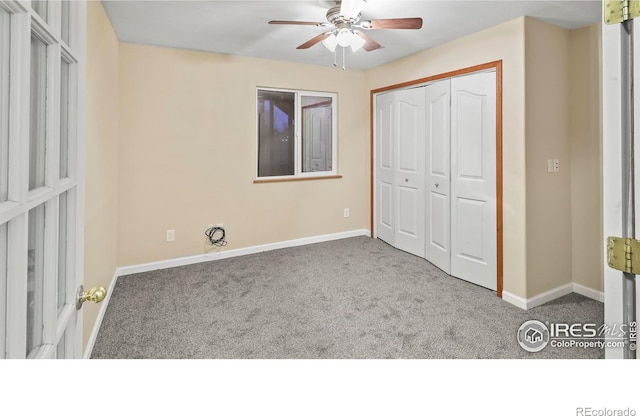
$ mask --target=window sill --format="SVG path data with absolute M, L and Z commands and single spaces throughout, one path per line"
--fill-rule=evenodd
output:
M 314 180 L 333 179 L 341 179 L 343 175 L 326 175 L 328 176 L 323 176 L 293 177 L 287 177 L 267 178 L 269 177 L 262 178 L 258 178 L 253 181 L 254 184 L 261 183 L 287 182 L 306 181 Z

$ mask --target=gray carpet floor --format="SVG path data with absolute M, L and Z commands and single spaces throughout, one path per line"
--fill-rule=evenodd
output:
M 524 311 L 498 298 L 494 292 L 447 275 L 423 259 L 398 250 L 381 241 L 364 236 L 280 250 L 121 277 L 117 281 L 92 353 L 93 359 L 317 359 L 428 359 L 585 358 L 605 358 L 601 349 L 555 348 L 548 346 L 539 353 L 525 352 L 516 342 L 516 333 L 521 324 L 530 319 L 561 323 L 603 323 L 603 304 L 577 294 L 571 294 L 544 305 Z

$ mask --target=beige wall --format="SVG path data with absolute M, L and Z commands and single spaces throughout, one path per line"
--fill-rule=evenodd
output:
M 422 78 L 484 63 L 499 60 L 503 61 L 503 194 L 504 278 L 504 290 L 522 297 L 526 297 L 526 230 L 525 165 L 525 65 L 524 40 L 525 22 L 524 18 L 519 18 L 446 44 L 367 71 L 367 91 L 403 82 Z
M 527 182 L 527 297 L 529 298 L 567 283 L 574 282 L 598 291 L 603 291 L 602 263 L 603 259 L 602 233 L 601 134 L 601 86 L 600 23 L 582 29 L 569 31 L 528 18 L 526 22 L 526 88 Z M 547 173 L 547 159 L 560 159 L 560 172 Z
M 574 282 L 599 291 L 604 291 L 603 271 L 602 267 L 604 254 L 602 227 L 602 143 L 601 42 L 601 24 L 596 24 L 570 32 L 570 66 L 569 89 L 571 102 L 570 111 L 571 187 L 572 209 L 572 272 Z
M 527 17 L 525 21 L 526 93 L 526 129 L 527 243 L 527 298 L 571 282 L 572 278 L 571 267 L 571 175 L 569 141 L 569 31 Z M 560 159 L 560 171 L 555 173 L 547 173 L 547 159 Z
M 573 280 L 600 291 L 602 280 L 598 273 L 602 249 L 586 242 L 598 232 L 601 215 L 599 185 L 600 126 L 599 111 L 599 92 L 592 89 L 599 77 L 598 28 L 569 32 L 523 17 L 368 71 L 347 70 L 232 56 L 118 43 L 100 3 L 89 2 L 88 8 L 86 265 L 85 286 L 108 285 L 116 267 L 206 253 L 204 231 L 208 224 L 225 223 L 229 249 L 369 227 L 370 215 L 369 196 L 369 90 L 497 60 L 503 60 L 504 291 L 527 298 Z M 329 91 L 339 94 L 339 172 L 344 178 L 315 181 L 254 184 L 256 158 L 255 89 L 259 86 Z M 85 308 L 85 341 L 90 333 L 98 308 Z M 560 158 L 560 173 L 546 173 L 546 159 Z M 166 229 L 176 229 L 176 242 L 165 243 Z M 343 208 L 350 208 L 351 218 L 343 219 Z
M 118 265 L 123 266 L 206 253 L 204 232 L 208 224 L 223 223 L 227 233 L 227 250 L 311 236 L 369 228 L 369 107 L 363 72 L 356 70 L 341 71 L 335 68 L 121 43 L 119 61 L 120 85 L 120 132 L 118 246 Z M 339 95 L 338 170 L 343 178 L 296 182 L 253 184 L 256 174 L 256 90 L 258 86 L 335 92 Z M 165 243 L 166 229 L 175 229 L 175 242 Z M 350 218 L 343 218 L 343 208 L 350 208 Z
M 101 3 L 90 1 L 87 5 L 87 56 L 86 79 L 86 140 L 85 167 L 86 171 L 85 216 L 85 245 L 84 286 L 88 288 L 98 286 L 108 287 L 113 277 L 117 265 L 117 228 L 118 186 L 118 87 L 119 81 L 118 54 L 119 44 Z M 83 307 L 84 331 L 84 346 L 93 329 L 100 306 L 89 304 Z

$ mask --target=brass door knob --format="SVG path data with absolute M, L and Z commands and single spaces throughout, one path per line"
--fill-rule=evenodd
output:
M 100 286 L 92 288 L 88 291 L 84 291 L 84 287 L 82 285 L 78 288 L 76 304 L 76 308 L 80 310 L 84 302 L 88 301 L 92 303 L 100 303 L 105 299 L 107 292 L 105 288 Z

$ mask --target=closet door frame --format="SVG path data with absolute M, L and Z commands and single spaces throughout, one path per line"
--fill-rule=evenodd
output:
M 494 69 L 496 73 L 496 218 L 497 236 L 496 240 L 497 248 L 497 296 L 502 298 L 503 284 L 503 190 L 502 163 L 502 60 L 499 60 L 423 78 L 383 87 L 370 91 L 370 198 L 370 228 L 372 237 L 376 238 L 376 231 L 375 227 L 376 221 L 375 201 L 376 195 L 375 150 L 375 105 L 376 95 L 393 90 L 407 88 L 440 80 Z

